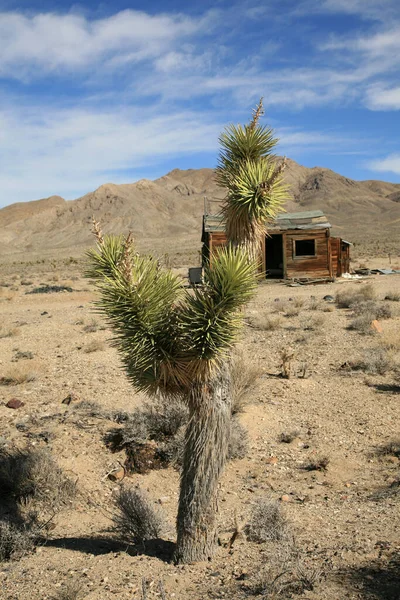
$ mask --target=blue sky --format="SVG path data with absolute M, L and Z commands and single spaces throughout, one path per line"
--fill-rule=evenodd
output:
M 383 179 L 400 183 L 400 0 L 304 0 L 222 1 L 189 3 L 178 0 L 143 2 L 121 1 L 72 3 L 61 0 L 0 0 L 0 206 L 58 194 L 71 200 L 109 181 L 120 183 L 161 176 L 173 168 L 214 167 L 218 150 L 218 134 L 228 122 L 245 122 L 261 95 L 266 107 L 265 122 L 274 127 L 280 139 L 279 152 L 307 166 L 325 166 L 354 179 Z

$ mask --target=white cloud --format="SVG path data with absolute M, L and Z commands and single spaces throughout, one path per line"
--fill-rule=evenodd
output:
M 367 90 L 366 101 L 366 106 L 372 110 L 400 110 L 400 87 L 387 88 L 376 85 L 377 86 L 372 86 Z
M 381 172 L 388 172 L 393 173 L 400 176 L 400 153 L 393 153 L 383 159 L 378 159 L 369 163 L 368 166 L 369 169 Z
M 164 114 L 147 113 L 142 109 L 127 109 L 116 112 L 80 110 L 44 110 L 40 108 L 30 109 L 23 107 L 19 110 L 11 109 L 0 113 L 0 188 L 3 194 L 0 204 L 29 200 L 54 194 L 70 198 L 87 192 L 108 180 L 122 182 L 117 170 L 131 170 L 137 173 L 145 166 L 155 169 L 158 163 L 173 156 L 177 157 L 198 152 L 215 151 L 217 144 L 217 138 L 222 125 L 211 120 L 204 114 L 196 114 L 189 111 Z
M 15 12 L 0 12 L 0 75 L 24 80 L 34 76 L 66 70 L 74 70 L 85 69 L 107 59 L 112 59 L 117 56 L 121 62 L 138 61 L 159 56 L 165 53 L 178 41 L 208 28 L 213 13 L 208 13 L 203 18 L 195 19 L 180 14 L 172 15 L 150 15 L 136 10 L 126 10 L 109 17 L 90 21 L 82 15 L 46 13 L 29 16 Z
M 321 2 L 318 0 L 306 0 L 303 5 L 302 10 L 307 10 L 312 12 L 346 14 L 353 14 L 365 19 L 371 19 L 379 21 L 386 21 L 390 15 L 395 15 L 398 10 L 398 4 L 397 0 L 325 0 Z

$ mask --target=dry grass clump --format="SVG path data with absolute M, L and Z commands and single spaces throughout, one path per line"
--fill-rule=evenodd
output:
M 346 290 L 338 292 L 335 299 L 336 303 L 339 308 L 350 308 L 353 303 L 369 300 L 374 300 L 376 297 L 376 292 L 372 284 L 368 283 L 356 290 Z
M 280 350 L 281 366 L 281 374 L 283 378 L 289 379 L 292 374 L 292 363 L 294 359 L 295 355 L 295 349 L 288 347 Z
M 0 301 L 11 302 L 16 296 L 16 292 L 11 289 L 8 289 L 0 288 Z
M 91 319 L 91 321 L 83 327 L 83 331 L 86 333 L 91 333 L 96 332 L 100 329 L 100 325 L 97 319 Z
M 91 342 L 84 347 L 84 352 L 87 353 L 91 353 L 99 351 L 103 351 L 106 347 L 104 342 L 101 340 L 92 340 Z
M 394 358 L 393 353 L 382 348 L 370 348 L 364 352 L 363 356 L 361 359 L 351 362 L 351 368 L 354 370 L 361 370 L 367 373 L 372 374 L 384 375 L 394 369 L 396 365 Z
M 385 331 L 379 338 L 379 344 L 384 348 L 388 350 L 395 351 L 400 351 L 400 330 L 390 329 L 389 331 Z
M 292 300 L 290 300 L 297 309 L 299 309 L 303 307 L 305 303 L 305 299 L 301 297 L 296 297 Z
M 252 509 L 249 522 L 244 529 L 248 540 L 260 543 L 271 541 L 276 541 L 284 539 L 288 537 L 289 530 L 287 521 L 278 502 L 269 498 L 263 498 L 258 500 Z
M 114 452 L 125 449 L 129 456 L 131 447 L 137 454 L 140 448 L 145 452 L 145 447 L 151 445 L 151 453 L 156 460 L 151 468 L 159 468 L 168 464 L 178 467 L 182 465 L 185 432 L 189 417 L 188 407 L 178 399 L 159 399 L 154 403 L 146 403 L 132 413 L 105 413 L 98 410 L 97 406 L 87 408 L 90 414 L 104 418 L 109 418 L 123 425 L 119 428 L 114 428 L 107 432 L 104 438 L 106 445 Z M 248 452 L 248 438 L 247 431 L 238 421 L 236 415 L 242 411 L 248 393 L 251 388 L 249 380 L 248 386 L 236 386 L 237 396 L 233 398 L 234 405 L 231 423 L 231 435 L 228 452 L 228 459 L 243 458 Z M 129 463 L 126 468 L 131 468 Z M 78 410 L 81 405 L 77 405 Z
M 308 309 L 313 311 L 318 310 L 320 309 L 321 305 L 320 300 L 313 296 L 312 296 L 309 301 L 308 305 Z
M 253 327 L 262 331 L 275 331 L 281 328 L 283 322 L 282 318 L 279 314 L 277 315 L 258 315 L 250 320 Z
M 368 313 L 355 318 L 351 321 L 348 326 L 348 330 L 353 330 L 363 335 L 373 335 L 377 332 L 372 328 L 372 322 L 375 318 L 373 313 Z
M 5 521 L 0 521 L 0 562 L 11 560 L 17 560 L 34 549 L 35 542 L 35 534 L 33 530 L 27 527 L 21 526 Z
M 148 540 L 159 538 L 165 529 L 166 525 L 166 520 L 160 509 L 155 507 L 149 498 L 140 488 L 127 487 L 123 486 L 119 491 L 115 499 L 115 507 L 116 511 L 113 517 L 113 531 L 128 543 L 137 544 L 143 543 Z
M 390 306 L 386 304 L 381 304 L 372 300 L 357 300 L 356 302 L 352 303 L 350 307 L 354 316 L 361 316 L 368 315 L 372 316 L 372 320 L 375 319 L 390 319 L 392 316 L 392 312 Z
M 275 299 L 274 303 L 273 304 L 273 308 L 274 312 L 281 313 L 287 312 L 286 311 L 287 305 L 287 301 L 286 301 L 279 299 Z
M 40 507 L 46 507 L 55 510 L 69 503 L 76 496 L 76 484 L 64 474 L 47 450 L 39 449 L 21 451 L 17 450 L 9 451 L 5 449 L 0 449 L 0 497 L 13 499 L 17 502 L 22 503 L 31 500 Z
M 30 351 L 24 351 L 16 350 L 14 356 L 12 360 L 12 362 L 16 362 L 20 360 L 31 360 L 34 358 L 34 354 Z
M 376 454 L 379 456 L 395 456 L 399 458 L 400 458 L 400 437 L 399 439 L 391 441 L 377 449 Z
M 57 592 L 55 596 L 53 596 L 51 600 L 79 600 L 84 597 L 84 593 L 82 583 L 77 580 L 70 580 L 65 583 Z
M 19 329 L 14 327 L 2 327 L 4 326 L 0 327 L 0 339 L 14 337 L 20 333 Z
M 387 292 L 384 298 L 384 300 L 396 302 L 399 302 L 400 300 L 400 292 L 394 290 L 390 290 L 392 291 Z
M 283 432 L 279 435 L 278 440 L 279 442 L 288 444 L 293 442 L 296 438 L 298 438 L 300 434 L 300 430 L 294 430 L 290 432 Z
M 38 375 L 37 371 L 32 366 L 28 365 L 19 365 L 19 364 L 8 368 L 4 375 L 0 377 L 0 385 L 20 385 L 24 383 L 31 382 L 36 380 Z
M 293 544 L 275 544 L 268 554 L 268 559 L 262 567 L 258 569 L 256 578 L 250 587 L 250 591 L 255 595 L 269 600 L 284 599 L 289 599 L 297 596 L 301 596 L 308 591 L 313 591 L 322 579 L 323 574 L 321 569 L 308 559 L 304 560 L 296 549 Z
M 232 400 L 231 411 L 233 415 L 238 413 L 243 412 L 245 406 L 250 400 L 252 396 L 257 390 L 262 372 L 262 368 L 260 363 L 256 359 L 250 360 L 241 352 L 237 351 L 232 358 L 230 370 L 231 380 L 231 396 Z
M 330 461 L 329 457 L 325 456 L 318 456 L 311 458 L 309 462 L 305 465 L 304 469 L 308 471 L 326 471 Z
M 242 459 L 248 454 L 249 446 L 249 438 L 247 429 L 234 417 L 231 421 L 231 427 L 229 444 L 228 449 L 228 460 Z
M 113 451 L 118 451 L 131 445 L 142 444 L 149 442 L 155 442 L 159 451 L 169 461 L 176 464 L 181 464 L 183 441 L 183 433 L 189 417 L 187 406 L 177 399 L 173 400 L 161 398 L 153 404 L 145 402 L 144 406 L 131 413 L 121 415 L 123 424 L 123 428 L 113 429 L 106 434 L 105 439 L 106 445 Z M 116 415 L 113 420 L 117 420 Z
M 302 328 L 306 331 L 319 331 L 325 323 L 325 319 L 324 315 L 320 314 L 316 315 L 313 315 L 311 318 L 309 317 L 304 318 L 301 322 L 301 324 Z
M 289 318 L 298 316 L 300 313 L 300 307 L 296 306 L 294 303 L 290 303 L 286 306 L 285 315 L 285 316 Z

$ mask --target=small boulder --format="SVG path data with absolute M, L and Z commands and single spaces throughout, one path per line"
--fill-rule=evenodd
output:
M 114 470 L 108 474 L 108 478 L 112 481 L 121 481 L 125 476 L 125 469 L 122 467 L 119 468 Z
M 6 407 L 10 408 L 11 409 L 17 409 L 24 406 L 24 402 L 16 398 L 12 398 L 6 403 Z
M 382 333 L 383 330 L 381 325 L 378 320 L 373 320 L 371 324 L 371 328 L 377 332 L 378 333 Z

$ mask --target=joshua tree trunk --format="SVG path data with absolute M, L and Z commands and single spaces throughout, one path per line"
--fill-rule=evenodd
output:
M 185 447 L 177 522 L 177 543 L 174 559 L 176 563 L 187 563 L 206 560 L 212 558 L 215 548 L 217 535 L 216 530 L 217 496 L 219 478 L 225 465 L 230 435 L 231 402 L 228 370 L 226 366 L 211 384 L 202 384 L 192 390 L 189 402 L 190 418 L 185 437 Z

